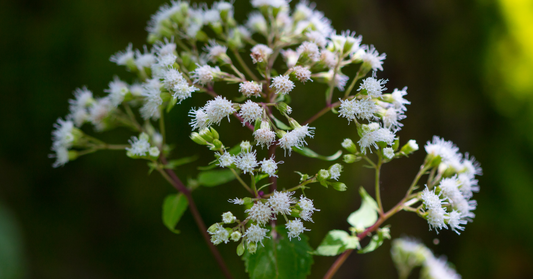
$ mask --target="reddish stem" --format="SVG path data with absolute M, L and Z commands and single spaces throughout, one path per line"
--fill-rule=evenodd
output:
M 187 188 L 185 186 L 178 177 L 173 170 L 169 169 L 165 169 L 165 172 L 171 177 L 172 181 L 172 185 L 180 192 L 185 195 L 188 201 L 189 207 L 196 223 L 203 237 L 220 268 L 226 278 L 231 279 L 232 277 L 227 268 L 224 261 L 218 251 L 212 243 L 208 234 L 207 229 L 191 195 L 191 191 Z M 164 156 L 160 156 L 161 162 L 166 165 L 168 162 Z

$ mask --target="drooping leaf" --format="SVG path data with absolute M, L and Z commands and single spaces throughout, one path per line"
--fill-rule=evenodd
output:
M 331 230 L 326 236 L 317 249 L 316 248 L 315 254 L 323 256 L 334 256 L 338 255 L 342 253 L 348 249 L 355 249 L 359 247 L 359 242 L 357 238 L 348 234 L 347 232 L 340 230 Z
M 220 185 L 231 181 L 235 179 L 236 178 L 231 169 L 223 169 L 219 170 L 212 170 L 200 172 L 197 179 L 199 185 L 207 187 L 212 187 Z
M 356 211 L 351 214 L 350 215 L 347 220 L 349 224 L 359 230 L 362 230 L 371 226 L 377 221 L 378 217 L 378 208 L 377 204 L 371 196 L 365 191 L 362 186 L 360 189 L 360 194 L 362 198 L 362 202 L 360 208 Z
M 376 233 L 371 239 L 367 246 L 357 252 L 361 254 L 372 252 L 383 244 L 384 239 L 389 239 L 391 238 L 390 233 L 390 229 L 387 227 L 383 227 L 385 228 L 378 229 Z
M 251 279 L 302 279 L 306 278 L 310 271 L 313 260 L 311 252 L 312 250 L 308 243 L 307 236 L 301 234 L 301 240 L 293 238 L 289 240 L 286 229 L 282 227 L 277 227 L 276 231 L 278 235 L 276 239 L 269 238 L 263 241 L 264 247 L 259 244 L 255 254 L 251 254 L 246 251 L 243 256 L 245 263 L 246 271 L 249 275 Z
M 172 169 L 173 169 L 179 166 L 196 161 L 198 159 L 198 155 L 193 155 L 195 156 L 186 157 L 169 161 L 168 162 L 166 166 L 165 164 L 165 168 Z
M 188 202 L 186 198 L 183 194 L 179 193 L 180 194 L 171 194 L 167 196 L 164 200 L 163 204 L 162 219 L 165 226 L 171 231 L 175 233 L 179 233 L 179 230 L 175 229 L 176 226 L 188 206 Z
M 327 156 L 320 155 L 315 152 L 312 150 L 306 147 L 299 148 L 293 147 L 292 150 L 298 153 L 307 157 L 320 159 L 322 160 L 329 161 L 333 161 L 337 159 L 342 155 L 342 151 L 340 150 L 339 150 L 335 153 L 333 155 Z

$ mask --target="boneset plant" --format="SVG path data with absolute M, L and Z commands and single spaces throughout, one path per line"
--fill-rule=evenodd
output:
M 377 249 L 390 235 L 390 227 L 383 223 L 400 210 L 411 212 L 427 220 L 430 230 L 450 229 L 458 233 L 473 219 L 476 202 L 472 197 L 479 189 L 476 178 L 481 172 L 479 165 L 469 154 L 463 155 L 453 143 L 436 137 L 425 145 L 426 156 L 405 195 L 394 207 L 386 210 L 381 203 L 380 178 L 382 164 L 406 157 L 420 148 L 414 139 L 402 144 L 396 134 L 401 129 L 409 101 L 405 99 L 408 87 L 387 91 L 386 80 L 377 78 L 386 57 L 371 46 L 361 44 L 363 38 L 350 31 L 336 32 L 326 17 L 307 2 L 300 2 L 291 8 L 286 0 L 252 0 L 253 11 L 245 24 L 239 25 L 234 18 L 233 5 L 227 2 L 216 2 L 211 7 L 178 1 L 165 5 L 152 17 L 147 27 L 149 47 L 134 51 L 131 44 L 126 49 L 111 56 L 111 60 L 137 76 L 131 84 L 115 77 L 102 97 L 96 97 L 86 88 L 77 89 L 70 103 L 70 114 L 58 120 L 52 133 L 55 168 L 94 151 L 110 149 L 123 150 L 129 158 L 147 161 L 150 171 L 158 171 L 178 192 L 165 198 L 163 208 L 163 223 L 174 232 L 180 218 L 188 208 L 213 255 L 227 279 L 231 276 L 215 246 L 235 242 L 237 256 L 244 258 L 246 270 L 252 278 L 305 278 L 309 273 L 314 256 L 339 256 L 324 278 L 331 278 L 351 252 L 367 253 Z M 327 208 L 315 209 L 310 189 L 318 185 L 344 192 L 349 186 L 339 181 L 343 169 L 361 160 L 375 171 L 375 197 L 370 196 L 362 187 L 359 192 L 362 198 L 360 209 L 348 216 L 349 230 L 331 230 L 316 249 L 311 248 L 304 233 L 313 228 L 313 214 L 318 211 L 327 212 Z M 190 108 L 189 118 L 191 140 L 213 152 L 211 165 L 200 168 L 197 177 L 184 183 L 173 170 L 182 164 L 194 162 L 194 158 L 171 158 L 172 145 L 167 143 L 165 130 L 170 128 L 164 117 L 187 98 L 207 98 L 204 107 Z M 460 278 L 445 262 L 435 258 L 423 245 L 408 239 L 394 241 L 392 254 L 401 278 L 407 278 L 412 267 L 423 266 L 423 278 Z M 221 208 L 221 221 L 206 227 L 191 194 L 198 187 L 220 185 L 236 179 L 248 194 L 229 200 L 228 208 Z M 330 138 L 345 149 L 330 156 L 322 156 L 306 147 L 308 141 L 326 128 L 311 126 L 315 120 L 330 111 L 358 135 L 353 139 L 336 138 L 329 130 Z M 300 173 L 299 185 L 289 185 L 277 174 L 278 168 L 291 168 L 279 159 L 288 156 L 303 156 L 326 161 L 344 161 L 311 174 Z M 294 88 L 310 82 L 316 90 L 326 89 L 325 94 L 306 94 L 305 101 L 325 102 L 324 107 L 307 120 L 293 118 L 290 103 Z M 109 144 L 87 134 L 89 124 L 97 133 L 125 126 L 134 132 L 128 143 Z M 229 144 L 224 136 L 232 132 L 218 128 L 232 117 L 241 123 L 242 142 Z M 358 70 L 353 78 L 342 73 L 349 66 Z M 216 91 L 216 84 L 227 83 L 232 90 Z M 364 247 L 360 244 L 367 236 L 371 240 Z M 428 181 L 420 182 L 425 175 Z

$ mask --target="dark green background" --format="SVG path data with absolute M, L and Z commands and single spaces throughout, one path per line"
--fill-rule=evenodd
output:
M 137 49 L 144 44 L 147 33 L 144 29 L 149 17 L 165 1 L 69 1 L 65 0 L 43 1 L 17 0 L 0 2 L 0 132 L 0 267 L 19 267 L 19 276 L 6 278 L 220 278 L 218 271 L 188 211 L 178 226 L 182 234 L 172 234 L 161 223 L 161 204 L 165 196 L 175 190 L 155 173 L 148 177 L 145 162 L 129 159 L 120 151 L 101 152 L 82 158 L 54 170 L 49 159 L 52 124 L 68 112 L 68 100 L 75 88 L 85 85 L 100 97 L 115 73 L 131 82 L 132 75 L 108 61 L 109 56 L 132 42 Z M 316 2 L 337 30 L 352 29 L 364 36 L 363 43 L 372 44 L 387 56 L 381 76 L 389 79 L 388 88 L 408 86 L 410 105 L 400 136 L 403 140 L 416 139 L 421 146 L 435 134 L 454 141 L 463 153 L 467 151 L 481 162 L 485 174 L 480 178 L 481 192 L 474 196 L 478 203 L 475 221 L 459 236 L 448 230 L 437 235 L 428 231 L 427 223 L 413 214 L 401 213 L 390 220 L 392 237 L 404 235 L 420 237 L 437 255 L 445 254 L 465 278 L 527 278 L 533 271 L 529 266 L 533 260 L 532 176 L 533 162 L 531 87 L 509 87 L 506 78 L 510 73 L 502 66 L 507 60 L 493 46 L 504 40 L 516 61 L 522 61 L 520 45 L 509 34 L 513 32 L 496 1 L 412 0 L 408 1 L 338 0 Z M 318 186 L 307 192 L 321 210 L 313 216 L 315 223 L 309 225 L 311 246 L 316 247 L 329 229 L 347 229 L 346 217 L 360 205 L 357 189 L 362 184 L 372 193 L 372 172 L 355 164 L 346 167 L 341 179 L 349 185 L 349 191 L 341 193 Z M 389 256 L 390 241 L 369 255 L 351 255 L 336 278 L 396 278 L 396 273 Z M 401 197 L 424 157 L 424 151 L 420 151 L 409 158 L 386 165 L 383 171 L 383 193 L 385 208 L 394 205 Z M 224 186 L 201 189 L 193 193 L 206 223 L 217 222 L 222 212 L 240 209 L 225 200 L 245 194 L 235 181 Z M 185 107 L 204 103 L 207 97 L 200 96 L 172 111 L 167 122 L 170 142 L 178 143 L 173 157 L 194 155 L 193 149 L 204 158 L 198 164 L 206 164 L 213 155 L 189 142 Z M 309 140 L 309 146 L 321 154 L 333 154 L 344 137 L 355 136 L 355 126 L 346 126 L 346 121 L 329 114 L 314 123 L 317 128 L 315 139 Z M 323 86 L 309 83 L 292 93 L 295 119 L 303 121 L 323 106 Z M 330 164 L 293 155 L 282 164 L 280 187 L 294 186 L 299 177 L 288 169 L 311 173 Z M 243 262 L 234 254 L 236 244 L 218 246 L 234 276 L 245 278 Z M 229 128 L 248 137 L 249 133 L 234 120 L 219 130 L 229 145 L 237 142 Z M 335 258 L 316 257 L 311 278 L 321 278 Z M 124 143 L 132 134 L 124 128 L 97 136 L 109 142 Z M 242 21 L 249 9 L 248 2 L 236 0 L 236 17 Z M 183 178 L 195 171 L 193 163 L 176 171 Z M 517 88 L 523 91 L 521 97 L 516 97 Z M 435 239 L 441 240 L 439 245 L 431 244 Z

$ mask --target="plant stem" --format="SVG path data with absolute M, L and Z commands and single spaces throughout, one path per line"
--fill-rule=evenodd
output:
M 226 266 L 224 261 L 220 254 L 216 248 L 210 240 L 210 238 L 207 232 L 207 229 L 191 195 L 191 191 L 185 187 L 185 186 L 174 172 L 173 170 L 169 169 L 165 169 L 164 171 L 170 178 L 170 183 L 180 192 L 187 198 L 190 210 L 199 229 L 205 241 L 218 264 L 224 275 L 228 279 L 232 278 L 231 274 Z M 165 157 L 162 154 L 160 157 L 161 162 L 165 165 L 168 163 Z
M 375 193 L 379 209 L 379 214 L 382 215 L 384 214 L 381 198 L 380 193 L 380 171 L 382 164 L 382 150 L 381 148 L 378 152 L 378 162 L 376 166 L 375 164 Z
M 164 116 L 164 112 L 160 112 L 160 117 L 159 121 L 160 131 L 161 134 L 163 139 L 162 144 L 163 147 L 166 142 L 166 136 L 165 127 Z
M 252 194 L 254 193 L 252 189 L 245 183 L 239 175 L 234 169 L 230 168 L 231 172 L 232 171 L 236 178 L 246 190 Z
M 233 52 L 237 60 L 246 73 L 254 80 L 256 81 L 260 81 L 259 80 L 246 64 L 243 60 L 239 53 L 236 49 L 233 49 Z

